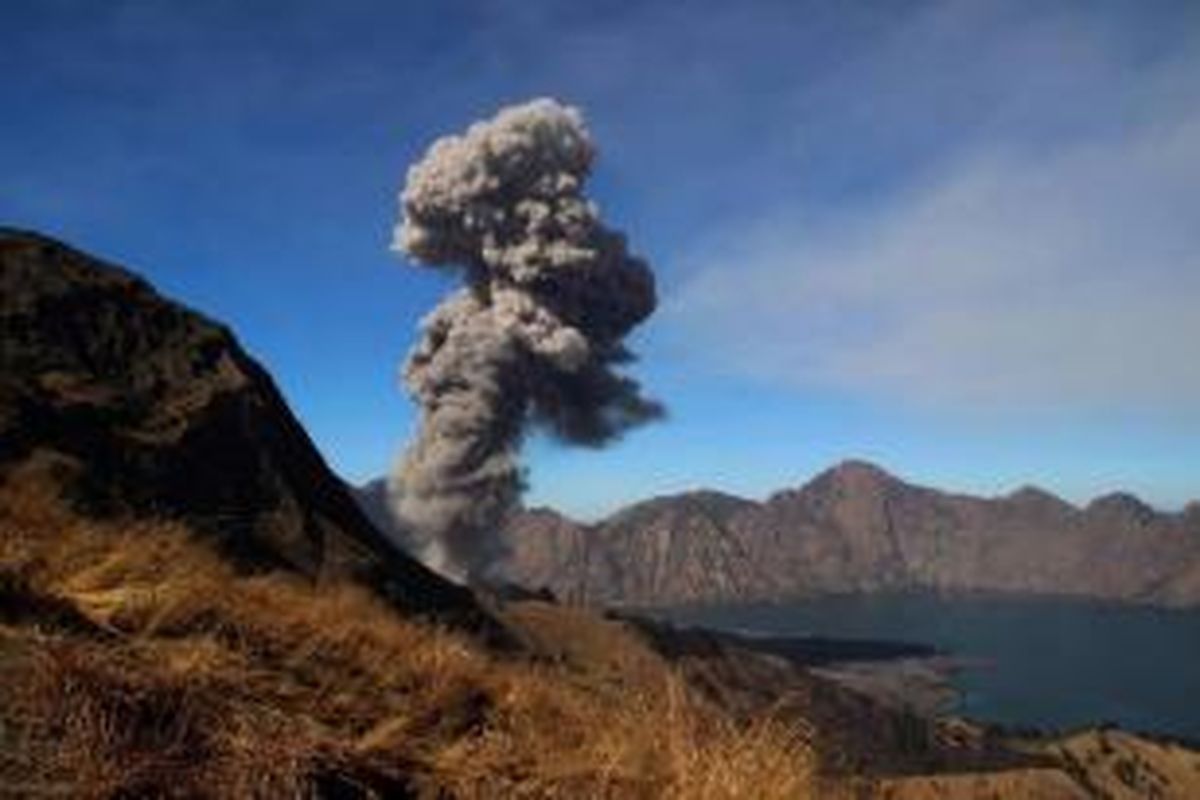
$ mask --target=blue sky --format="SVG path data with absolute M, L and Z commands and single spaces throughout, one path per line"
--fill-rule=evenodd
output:
M 670 407 L 670 417 L 605 451 L 568 450 L 536 438 L 528 447 L 533 503 L 550 503 L 585 517 L 647 495 L 706 485 L 755 496 L 799 482 L 843 457 L 869 458 L 911 480 L 992 495 L 1034 482 L 1078 502 L 1121 486 L 1167 508 L 1200 496 L 1200 7 L 1195 2 L 595 2 L 205 2 L 9 0 L 0 59 L 0 223 L 43 230 L 143 273 L 166 292 L 232 325 L 250 351 L 266 364 L 333 467 L 354 482 L 386 472 L 412 429 L 413 413 L 396 375 L 418 320 L 450 286 L 445 277 L 406 265 L 387 251 L 404 170 L 434 138 L 529 96 L 551 95 L 582 107 L 601 152 L 592 189 L 603 211 L 656 266 L 663 306 L 635 337 L 639 378 Z

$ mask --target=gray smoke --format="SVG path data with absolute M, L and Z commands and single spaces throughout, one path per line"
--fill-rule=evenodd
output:
M 502 109 L 493 119 L 472 125 L 464 134 L 440 138 L 408 173 L 393 248 L 426 265 L 454 269 L 466 285 L 441 303 L 422 323 L 421 338 L 408 357 L 404 372 L 405 384 L 420 406 L 420 429 L 391 478 L 391 505 L 426 563 L 457 580 L 477 578 L 500 553 L 499 526 L 519 500 L 523 480 L 518 455 L 525 431 L 537 426 L 566 442 L 598 447 L 662 413 L 660 404 L 642 397 L 638 383 L 614 370 L 633 358 L 621 340 L 655 309 L 655 278 L 645 262 L 629 253 L 624 235 L 601 224 L 597 208 L 582 193 L 596 153 L 579 111 L 548 98 Z

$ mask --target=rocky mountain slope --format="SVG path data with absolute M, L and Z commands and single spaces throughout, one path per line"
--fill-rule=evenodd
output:
M 1109 494 L 1079 509 L 1044 491 L 1028 487 L 997 499 L 950 494 L 908 483 L 871 464 L 850 461 L 830 469 L 798 489 L 782 491 L 759 503 L 707 491 L 652 499 L 623 510 L 594 525 L 583 525 L 545 508 L 526 511 L 513 519 L 507 530 L 510 554 L 498 570 L 504 578 L 531 588 L 546 587 L 569 602 L 649 606 L 712 602 L 778 600 L 816 593 L 919 589 L 1073 595 L 1179 606 L 1200 604 L 1200 506 L 1193 504 L 1179 514 L 1158 512 L 1127 493 Z
M 478 622 L 484 618 L 469 592 L 446 582 L 400 552 L 378 533 L 325 463 L 266 372 L 245 353 L 228 329 L 163 297 L 141 279 L 44 236 L 0 228 L 0 482 L 17 473 L 55 483 L 85 514 L 107 516 L 130 514 L 176 519 L 219 544 L 223 553 L 250 571 L 281 567 L 313 578 L 349 575 L 368 581 L 405 609 Z

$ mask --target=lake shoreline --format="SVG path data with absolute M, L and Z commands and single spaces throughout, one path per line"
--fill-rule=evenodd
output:
M 890 707 L 907 710 L 927 718 L 953 713 L 963 698 L 952 680 L 954 674 L 970 665 L 970 660 L 958 658 L 927 643 L 889 639 L 850 638 L 804 635 L 789 636 L 693 625 L 678 625 L 669 618 L 618 615 L 643 626 L 667 627 L 682 639 L 695 638 L 708 639 L 730 648 L 781 659 Z
M 970 595 L 920 592 L 885 595 L 838 595 L 784 604 L 750 604 L 719 607 L 655 609 L 650 613 L 677 626 L 719 631 L 748 649 L 772 653 L 878 699 L 930 715 L 962 717 L 984 725 L 1012 731 L 1065 731 L 1112 724 L 1122 729 L 1193 743 L 1200 739 L 1200 707 L 1178 701 L 1182 697 L 1200 697 L 1200 677 L 1186 666 L 1200 661 L 1200 612 L 1121 604 L 1070 597 L 1066 599 L 974 593 Z
M 677 614 L 699 614 L 708 611 L 732 608 L 786 608 L 805 603 L 883 597 L 924 597 L 945 601 L 990 601 L 1021 604 L 1034 604 L 1051 602 L 1100 610 L 1135 610 L 1187 615 L 1200 612 L 1200 604 L 1170 603 L 1135 597 L 1118 597 L 1095 594 L 1039 591 L 1013 591 L 983 588 L 911 586 L 856 590 L 820 591 L 760 599 L 700 601 L 673 605 L 645 606 L 614 606 L 622 612 L 660 618 Z

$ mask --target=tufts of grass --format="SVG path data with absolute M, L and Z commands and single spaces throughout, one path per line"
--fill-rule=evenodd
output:
M 808 732 L 768 719 L 740 725 L 698 700 L 666 669 L 602 679 L 561 664 L 490 652 L 466 635 L 398 614 L 365 588 L 345 583 L 315 584 L 289 574 L 239 575 L 184 527 L 168 522 L 101 523 L 73 516 L 48 489 L 11 481 L 0 490 L 0 784 L 19 795 L 238 797 L 802 798 L 813 795 L 814 762 Z

